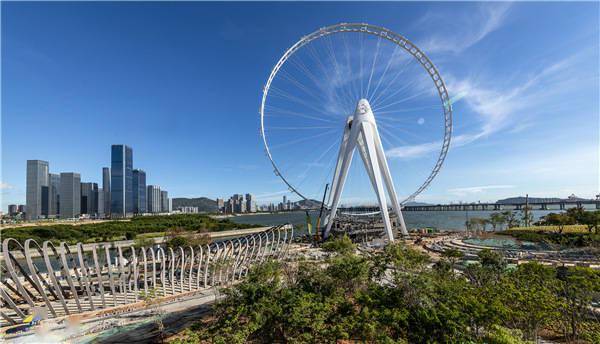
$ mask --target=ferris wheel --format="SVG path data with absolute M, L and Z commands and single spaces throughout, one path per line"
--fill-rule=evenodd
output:
M 401 211 L 401 205 L 412 200 L 428 187 L 440 170 L 449 149 L 452 130 L 452 107 L 444 81 L 430 59 L 417 47 L 403 36 L 382 27 L 361 23 L 343 23 L 323 28 L 304 36 L 287 50 L 273 68 L 264 87 L 260 109 L 261 134 L 267 156 L 272 164 L 274 172 L 299 199 L 318 200 L 328 182 L 333 186 L 326 203 L 329 213 L 325 221 L 327 234 L 340 203 L 356 204 L 374 201 L 365 195 L 375 195 L 380 207 L 389 240 L 393 240 L 385 188 L 391 203 L 391 207 L 398 216 L 402 233 L 407 234 Z M 351 161 L 355 151 L 359 152 L 365 166 Z

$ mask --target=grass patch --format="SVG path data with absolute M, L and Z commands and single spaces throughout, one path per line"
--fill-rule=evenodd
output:
M 518 227 L 511 228 L 507 231 L 531 231 L 536 232 L 540 231 L 545 232 L 559 232 L 560 230 L 559 226 L 551 225 L 546 225 L 542 226 Z M 589 233 L 587 226 L 583 225 L 564 225 L 563 228 L 563 233 Z
M 531 227 L 524 229 L 515 228 L 496 233 L 498 234 L 511 236 L 522 241 L 528 241 L 541 243 L 553 246 L 557 246 L 563 248 L 580 248 L 589 247 L 600 248 L 600 234 L 590 233 L 587 230 L 574 232 L 574 231 L 567 232 L 566 230 L 561 233 L 556 231 L 540 230 L 532 230 Z M 553 227 L 551 226 L 542 226 L 545 227 Z

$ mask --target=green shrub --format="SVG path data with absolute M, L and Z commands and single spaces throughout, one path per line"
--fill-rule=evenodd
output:
M 352 252 L 356 249 L 356 246 L 346 234 L 343 237 L 331 239 L 322 244 L 321 247 L 324 250 L 330 252 L 335 252 L 340 254 L 344 254 Z

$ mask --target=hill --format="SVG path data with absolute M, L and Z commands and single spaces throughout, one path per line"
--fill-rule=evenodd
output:
M 320 208 L 322 202 L 311 199 L 307 200 L 301 200 L 293 203 L 303 209 L 316 209 Z
M 173 210 L 183 206 L 198 207 L 200 212 L 218 212 L 217 204 L 215 200 L 204 197 L 197 198 L 172 198 L 172 204 Z

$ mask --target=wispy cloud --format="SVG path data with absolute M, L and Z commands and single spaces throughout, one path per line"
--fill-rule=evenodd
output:
M 14 187 L 14 186 L 4 182 L 0 182 L 0 190 L 4 190 L 13 189 Z
M 428 35 L 427 39 L 420 42 L 420 47 L 425 51 L 431 53 L 459 53 L 481 41 L 489 34 L 498 29 L 502 24 L 511 5 L 510 3 L 485 3 L 477 4 L 476 11 L 463 11 L 454 13 L 450 15 L 447 10 L 442 11 L 440 10 L 431 11 L 421 18 L 418 24 L 425 27 L 434 27 L 445 28 L 436 34 Z
M 281 199 L 278 197 L 287 194 L 291 193 L 290 192 L 289 190 L 279 190 L 281 191 L 276 191 L 267 193 L 259 194 L 254 196 L 257 200 L 266 201 L 270 201 L 278 199 Z
M 448 189 L 448 192 L 457 196 L 464 196 L 472 194 L 476 194 L 481 193 L 488 190 L 507 189 L 511 189 L 515 187 L 514 185 L 485 185 L 483 186 L 475 186 L 456 188 Z
M 580 52 L 553 63 L 545 66 L 516 83 L 506 86 L 506 82 L 493 77 L 494 82 L 491 86 L 481 81 L 487 79 L 470 77 L 458 79 L 449 74 L 447 78 L 448 87 L 452 94 L 460 95 L 454 98 L 454 103 L 463 102 L 476 114 L 479 128 L 471 132 L 463 133 L 452 137 L 451 147 L 455 148 L 466 145 L 499 132 L 506 131 L 513 133 L 517 133 L 526 129 L 532 125 L 531 120 L 524 115 L 543 111 L 556 99 L 561 99 L 559 95 L 576 90 L 580 87 L 581 81 L 577 73 L 573 73 L 572 68 L 586 52 Z M 388 149 L 385 154 L 391 158 L 412 159 L 430 155 L 435 152 L 440 152 L 442 140 L 411 145 L 404 145 Z

